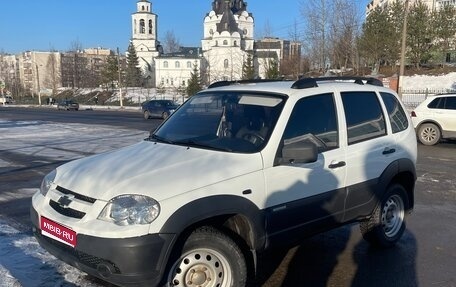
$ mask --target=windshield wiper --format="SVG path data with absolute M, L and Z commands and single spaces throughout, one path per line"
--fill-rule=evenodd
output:
M 219 151 L 223 151 L 232 152 L 232 150 L 227 148 L 220 147 L 216 147 L 200 143 L 196 142 L 192 140 L 180 140 L 182 141 L 177 141 L 173 142 L 173 144 L 182 145 L 190 147 L 194 147 L 199 148 L 212 150 Z
M 153 134 L 149 136 L 146 140 L 151 141 L 155 140 L 156 142 L 160 142 L 170 144 L 174 144 L 174 142 L 165 138 L 155 135 L 157 134 Z

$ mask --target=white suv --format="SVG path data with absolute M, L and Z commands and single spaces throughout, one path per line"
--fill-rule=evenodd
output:
M 418 138 L 421 143 L 425 145 L 433 145 L 438 143 L 441 139 L 456 138 L 456 94 L 441 94 L 429 97 L 424 101 L 415 109 L 412 112 L 412 121 L 417 133 Z
M 307 78 L 296 81 L 219 82 L 192 97 L 169 117 L 151 136 L 138 144 L 115 151 L 77 160 L 60 166 L 44 178 L 40 191 L 33 196 L 31 211 L 34 235 L 43 247 L 60 259 L 88 273 L 118 285 L 171 286 L 243 286 L 253 277 L 257 256 L 267 249 L 346 224 L 358 221 L 364 238 L 375 245 L 390 246 L 399 240 L 405 229 L 405 216 L 414 206 L 415 169 L 417 146 L 414 129 L 396 94 L 372 78 Z

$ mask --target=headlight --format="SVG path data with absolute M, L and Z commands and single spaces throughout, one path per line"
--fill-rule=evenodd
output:
M 45 197 L 50 188 L 55 178 L 56 174 L 56 170 L 53 170 L 53 171 L 46 175 L 42 181 L 40 189 L 40 193 Z
M 152 222 L 157 218 L 160 212 L 160 207 L 158 202 L 152 198 L 140 195 L 121 195 L 110 200 L 104 208 L 98 217 L 98 219 L 114 223 L 121 226 L 150 224 Z

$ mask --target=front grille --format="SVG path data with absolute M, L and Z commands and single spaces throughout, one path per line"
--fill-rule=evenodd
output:
M 81 251 L 75 249 L 62 243 L 42 235 L 38 231 L 34 235 L 46 241 L 51 244 L 62 252 L 70 255 L 75 258 L 81 263 L 93 269 L 97 269 L 97 266 L 101 263 L 107 263 L 111 264 L 114 268 L 114 273 L 119 274 L 121 273 L 119 268 L 112 262 L 95 256 L 90 255 Z
M 60 186 L 57 186 L 56 189 L 57 190 L 64 194 L 68 195 L 72 195 L 76 197 L 74 198 L 87 202 L 92 203 L 92 204 L 96 202 L 96 200 L 97 199 L 93 198 L 79 194 L 76 193 L 70 190 L 64 188 Z
M 86 213 L 70 208 L 67 207 L 67 208 L 61 206 L 59 203 L 52 200 L 50 200 L 49 205 L 56 211 L 61 214 L 65 216 L 74 218 L 81 219 L 85 216 Z

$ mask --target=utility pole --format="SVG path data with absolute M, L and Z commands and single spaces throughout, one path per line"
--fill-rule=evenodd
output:
M 121 67 L 120 54 L 119 49 L 117 46 L 117 51 L 118 69 L 118 81 L 119 89 L 120 97 L 119 95 L 120 101 L 120 107 L 123 108 L 123 100 L 121 84 Z
M 401 99 L 402 99 L 402 79 L 404 75 L 405 65 L 406 44 L 407 32 L 407 28 L 408 8 L 409 0 L 405 0 L 404 19 L 403 23 L 402 40 L 401 52 L 400 67 L 399 79 L 398 88 L 398 93 Z

